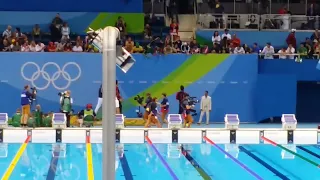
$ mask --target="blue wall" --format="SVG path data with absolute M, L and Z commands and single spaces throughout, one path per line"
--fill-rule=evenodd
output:
M 91 2 L 86 0 L 57 0 L 49 2 L 50 1 L 28 0 L 29 1 L 21 0 L 17 0 L 15 1 L 9 1 L 3 2 L 0 7 L 0 11 L 46 11 L 51 12 L 49 11 L 70 12 L 116 12 L 121 13 L 119 12 L 132 13 L 139 13 L 143 12 L 143 0 L 99 0 Z
M 268 117 L 279 116 L 284 113 L 295 113 L 296 103 L 296 85 L 299 80 L 311 80 L 315 81 L 320 79 L 320 71 L 316 69 L 317 61 L 305 61 L 298 63 L 288 60 L 258 60 L 256 55 L 231 55 L 206 74 L 195 81 L 187 85 L 186 91 L 193 96 L 201 97 L 204 91 L 208 90 L 213 99 L 213 107 L 211 115 L 211 121 L 223 121 L 224 113 L 238 113 L 242 121 L 251 122 L 256 122 Z M 88 103 L 96 104 L 98 91 L 101 81 L 101 55 L 86 53 L 0 53 L 1 64 L 0 69 L 0 111 L 12 114 L 20 107 L 20 93 L 23 86 L 27 84 L 40 87 L 38 94 L 38 103 L 42 105 L 43 111 L 57 111 L 59 108 L 57 92 L 70 89 L 74 98 L 75 110 L 79 110 Z M 165 79 L 168 75 L 176 73 L 183 68 L 195 66 L 195 62 L 188 64 L 194 56 L 173 54 L 164 56 L 152 56 L 148 58 L 142 55 L 135 55 L 137 63 L 126 75 L 117 69 L 117 78 L 120 82 L 120 89 L 124 99 L 131 98 L 135 95 L 142 92 Z M 171 93 L 169 97 L 171 107 L 170 112 L 175 114 L 178 110 L 175 95 Z M 129 117 L 135 117 L 135 107 L 128 107 L 124 113 Z M 215 55 L 199 55 L 197 60 L 205 59 L 212 56 L 213 62 Z M 70 64 L 64 70 L 65 74 L 59 75 L 59 67 L 61 72 L 65 64 Z M 63 78 L 69 78 L 77 78 L 69 83 Z M 43 74 L 37 74 L 37 65 Z M 32 81 L 25 80 L 29 78 L 36 80 Z M 198 67 L 205 66 L 205 62 Z M 50 78 L 55 80 L 47 82 Z M 180 83 L 173 87 L 179 87 Z M 151 69 L 146 67 L 156 67 Z M 156 68 L 158 72 L 154 73 Z
M 247 44 L 252 47 L 253 43 L 258 43 L 260 47 L 264 47 L 266 43 L 271 42 L 272 45 L 276 48 L 288 47 L 287 46 L 286 41 L 287 35 L 288 37 L 289 32 L 274 32 L 254 31 L 232 31 L 228 32 L 232 35 L 232 34 L 236 34 L 241 41 L 241 44 Z M 211 39 L 214 31 L 212 30 L 200 30 L 196 32 L 197 39 L 201 38 L 201 41 L 207 41 L 212 42 Z M 296 32 L 296 35 L 297 43 L 300 43 L 305 41 L 306 37 L 309 37 L 313 34 L 310 32 Z M 221 30 L 220 34 L 224 33 Z

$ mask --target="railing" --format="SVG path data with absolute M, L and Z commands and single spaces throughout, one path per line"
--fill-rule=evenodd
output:
M 312 0 L 304 0 L 303 4 L 300 0 L 264 0 L 260 1 L 254 0 L 220 0 L 221 4 L 224 8 L 224 12 L 228 14 L 251 14 L 249 13 L 258 14 L 277 14 L 280 9 L 286 6 L 287 10 L 291 11 L 294 15 L 305 15 L 310 5 L 308 4 L 312 3 Z M 144 0 L 144 13 L 165 14 L 167 0 Z M 215 4 L 213 3 L 208 3 L 207 0 L 185 0 L 185 2 L 191 6 L 190 9 L 194 9 L 199 14 L 211 13 L 214 12 L 213 8 Z M 180 14 L 183 12 L 177 12 Z M 180 9 L 185 9 L 184 7 Z M 188 14 L 194 14 L 193 13 Z
M 320 54 L 312 54 L 313 58 L 310 58 L 310 56 L 306 54 L 301 54 L 293 53 L 295 54 L 283 53 L 276 53 L 272 55 L 273 58 L 278 59 L 290 59 L 295 60 L 299 62 L 300 62 L 301 59 L 319 59 L 320 55 Z M 262 59 L 271 59 L 269 58 L 264 58 L 265 55 L 263 54 L 259 54 L 259 58 Z M 280 58 L 282 57 L 287 57 L 285 58 Z
M 270 31 L 275 30 L 279 31 L 280 30 L 287 31 L 291 29 L 301 30 L 305 31 L 306 30 L 311 30 L 318 29 L 319 27 L 320 16 L 293 15 L 285 14 L 266 14 L 262 15 L 254 14 L 197 14 L 197 24 L 199 24 L 201 29 L 226 29 L 224 28 L 232 29 L 249 30 L 254 31 L 252 30 Z

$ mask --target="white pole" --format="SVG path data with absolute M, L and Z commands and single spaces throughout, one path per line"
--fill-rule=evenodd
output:
M 102 69 L 103 81 L 102 85 L 103 89 L 102 122 L 102 126 L 103 156 L 103 164 L 102 168 L 103 176 L 103 180 L 115 180 L 115 103 L 116 87 L 115 83 L 116 79 L 116 43 L 119 36 L 119 31 L 117 28 L 108 26 L 104 28 L 103 33 Z

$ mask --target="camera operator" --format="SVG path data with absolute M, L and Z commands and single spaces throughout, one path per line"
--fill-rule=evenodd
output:
M 71 97 L 71 90 L 70 92 L 69 90 L 65 92 L 60 94 L 60 102 L 61 108 L 60 110 L 61 112 L 66 114 L 67 120 L 67 127 L 70 127 L 70 117 L 72 110 L 73 99 Z
M 180 90 L 176 95 L 176 100 L 178 101 L 179 105 L 179 110 L 178 114 L 182 114 L 183 113 L 182 102 L 185 98 L 186 94 L 184 91 L 184 86 L 182 85 L 180 86 Z
M 146 122 L 145 127 L 146 128 L 150 127 L 151 123 L 156 125 L 159 128 L 161 128 L 161 125 L 157 117 L 158 112 L 157 107 L 157 99 L 156 97 L 152 99 L 152 102 L 150 102 L 150 108 L 149 106 L 150 110 L 149 108 L 150 113 L 149 114 Z
M 145 103 L 143 105 L 144 109 L 145 107 L 145 112 L 143 116 L 143 118 L 146 122 L 148 119 L 148 117 L 150 113 L 150 107 L 152 100 L 151 94 L 149 93 L 147 93 L 146 96 Z
M 22 128 L 23 127 L 27 127 L 27 122 L 29 118 L 30 114 L 30 105 L 33 94 L 29 92 L 30 88 L 29 85 L 26 85 L 24 88 L 24 89 L 21 94 L 21 98 L 22 114 L 20 122 Z
M 191 115 L 191 110 L 192 112 L 193 105 L 190 105 L 189 102 L 189 95 L 187 94 L 185 94 L 183 101 L 182 99 L 181 108 L 183 109 L 183 113 L 182 113 L 184 120 L 184 127 L 186 128 L 190 128 L 191 124 L 193 123 L 193 119 Z
M 162 122 L 167 124 L 168 123 L 166 119 L 167 113 L 168 115 L 169 107 L 169 103 L 166 93 L 162 93 L 163 98 L 161 104 L 160 102 L 161 112 L 161 118 Z

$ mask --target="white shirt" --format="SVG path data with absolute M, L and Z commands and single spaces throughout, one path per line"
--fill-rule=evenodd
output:
M 279 59 L 287 59 L 286 55 L 279 55 Z M 286 53 L 286 51 L 280 50 L 278 52 L 279 54 Z
M 286 53 L 290 54 L 294 54 L 295 52 L 295 48 L 292 47 L 290 50 L 289 46 L 286 51 Z M 295 58 L 294 55 L 288 55 L 289 60 L 290 59 L 294 59 Z
M 8 37 L 6 38 L 11 37 L 11 30 L 10 32 L 7 28 L 3 33 L 2 36 L 4 37 Z
M 36 52 L 36 46 L 29 45 L 31 46 L 29 46 L 30 52 Z
M 21 48 L 21 52 L 30 52 L 30 46 L 28 45 L 26 46 L 22 46 Z
M 37 44 L 35 48 L 36 52 L 44 52 L 45 45 L 42 43 L 39 45 Z
M 245 51 L 243 47 L 238 48 L 237 46 L 234 50 L 234 54 L 245 54 Z
M 227 40 L 231 40 L 231 36 L 228 32 L 228 34 L 226 34 L 225 33 L 221 35 L 221 39 L 224 39 L 224 37 L 227 37 Z
M 266 46 L 265 46 L 262 51 L 262 52 L 260 53 L 264 55 L 264 59 L 274 59 L 273 56 L 273 55 L 275 52 L 273 46 L 270 46 L 269 48 Z
M 81 46 L 74 46 L 72 49 L 73 52 L 83 52 L 83 50 Z
M 200 109 L 205 110 L 211 110 L 211 97 L 209 96 L 205 97 L 207 96 L 202 96 L 200 104 Z
M 68 27 L 63 27 L 62 26 L 61 31 L 62 36 L 66 36 L 69 37 L 70 32 L 70 28 Z
M 213 35 L 212 38 L 212 42 L 215 43 L 220 44 L 221 38 L 219 34 L 218 36 L 214 37 Z

